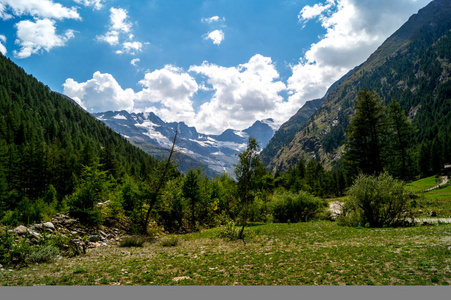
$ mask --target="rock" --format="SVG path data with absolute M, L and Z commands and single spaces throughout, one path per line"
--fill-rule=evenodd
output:
M 437 215 L 435 211 L 431 211 L 430 214 L 431 217 L 436 217 Z
M 17 235 L 22 235 L 26 233 L 28 232 L 26 231 L 28 231 L 26 227 L 22 225 L 19 226 L 14 229 L 14 233 L 19 234 Z
M 97 242 L 101 240 L 101 237 L 98 235 L 92 235 L 89 237 L 89 241 L 92 242 Z
M 34 231 L 30 230 L 28 230 L 29 234 L 30 234 L 29 238 L 35 238 L 33 239 L 39 240 L 41 237 L 42 236 L 38 233 Z
M 55 227 L 53 223 L 51 222 L 46 222 L 42 224 L 45 228 L 51 229 L 52 231 L 55 230 Z

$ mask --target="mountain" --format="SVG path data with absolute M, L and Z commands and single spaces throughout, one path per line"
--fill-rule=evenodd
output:
M 147 152 L 159 158 L 167 154 L 167 149 L 171 147 L 173 138 L 176 130 L 178 130 L 178 136 L 176 144 L 179 154 L 177 158 L 181 171 L 186 171 L 191 167 L 196 167 L 199 165 L 210 168 L 213 174 L 219 174 L 225 171 L 233 176 L 234 165 L 238 161 L 235 154 L 246 148 L 249 135 L 255 137 L 260 144 L 261 148 L 265 147 L 275 132 L 276 128 L 272 119 L 257 121 L 251 126 L 244 130 L 238 130 L 228 129 L 219 135 L 208 135 L 197 132 L 196 128 L 187 126 L 184 122 L 176 122 L 166 123 L 152 112 L 140 113 L 130 113 L 126 111 L 109 111 L 101 113 L 95 113 L 94 116 L 127 139 L 133 144 L 141 148 Z
M 269 163 L 271 159 L 283 145 L 288 144 L 293 139 L 295 134 L 299 131 L 312 114 L 320 107 L 324 99 L 318 99 L 314 100 L 308 101 L 298 110 L 298 112 L 293 116 L 279 128 L 271 139 L 268 144 L 261 153 L 261 157 L 264 163 L 267 164 Z
M 289 142 L 281 146 L 274 156 L 267 158 L 267 167 L 272 171 L 285 170 L 301 158 L 318 160 L 329 169 L 342 158 L 344 149 L 343 142 L 350 117 L 353 112 L 353 103 L 359 91 L 365 89 L 375 91 L 386 105 L 395 98 L 400 104 L 402 109 L 407 112 L 411 120 L 418 130 L 415 137 L 417 145 L 424 143 L 431 143 L 435 140 L 445 147 L 451 131 L 451 102 L 451 0 L 435 0 L 415 14 L 391 36 L 362 64 L 354 69 L 332 86 L 324 97 L 322 105 L 308 120 Z M 288 126 L 293 118 L 282 126 L 279 131 Z M 269 149 L 273 154 L 275 149 Z M 278 131 L 275 136 L 279 136 Z
M 0 53 L 0 220 L 6 211 L 15 209 L 20 202 L 23 207 L 31 207 L 35 200 L 41 198 L 50 193 L 60 201 L 73 193 L 81 179 L 85 167 L 92 167 L 100 162 L 99 169 L 119 180 L 127 176 L 137 179 L 153 175 L 157 160 L 132 144 L 81 108 L 61 95 L 52 91 Z

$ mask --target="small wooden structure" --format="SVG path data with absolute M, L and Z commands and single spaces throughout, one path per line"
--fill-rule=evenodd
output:
M 445 164 L 443 170 L 444 168 L 444 175 L 448 176 L 448 178 L 451 178 L 451 164 Z

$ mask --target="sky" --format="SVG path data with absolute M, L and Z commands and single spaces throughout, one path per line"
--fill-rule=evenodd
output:
M 162 0 L 0 0 L 0 52 L 55 91 L 68 95 L 89 112 L 101 112 L 111 110 L 126 110 L 132 112 L 152 111 L 166 122 L 181 121 L 203 133 L 218 134 L 229 128 L 245 129 L 258 120 L 272 118 L 278 125 L 286 121 L 307 101 L 322 97 L 333 83 L 353 68 L 362 63 L 413 14 L 428 4 L 429 0 Z

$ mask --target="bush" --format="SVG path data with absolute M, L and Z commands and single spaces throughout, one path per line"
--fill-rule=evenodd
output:
M 289 219 L 293 224 L 300 221 L 308 221 L 323 211 L 327 206 L 326 201 L 320 198 L 314 196 L 304 191 L 301 191 L 296 194 L 291 192 L 284 191 L 275 193 L 272 203 L 271 202 L 273 216 L 275 222 L 287 223 Z
M 173 247 L 178 245 L 179 243 L 179 239 L 177 237 L 173 237 L 171 238 L 167 238 L 162 240 L 161 242 L 161 246 L 166 247 Z
M 411 195 L 405 192 L 402 181 L 394 179 L 387 173 L 383 173 L 378 176 L 359 175 L 355 181 L 354 185 L 349 188 L 348 193 L 348 199 L 345 204 L 343 213 L 338 219 L 339 224 L 350 226 L 364 226 L 375 227 L 392 226 L 406 224 L 406 219 L 410 205 Z
M 27 259 L 29 262 L 34 263 L 50 262 L 51 261 L 59 255 L 61 255 L 61 252 L 59 248 L 55 246 L 51 245 L 42 245 L 44 246 L 33 247 L 28 254 Z
M 142 236 L 130 236 L 132 237 L 127 237 L 121 240 L 120 245 L 120 247 L 143 247 L 143 245 L 146 241 L 146 238 Z
M 222 227 L 218 233 L 218 236 L 221 238 L 227 238 L 230 240 L 237 240 L 239 236 L 240 229 L 236 227 L 236 223 L 232 220 L 230 220 Z

